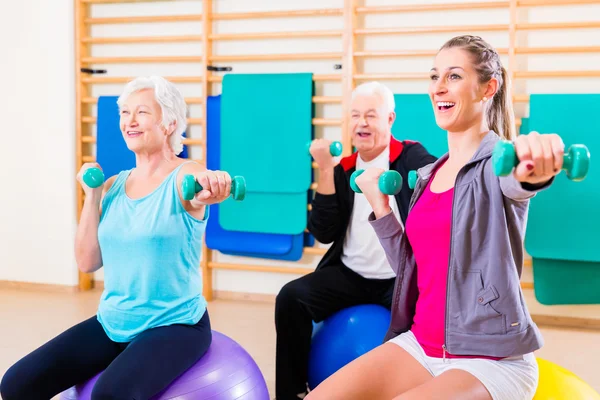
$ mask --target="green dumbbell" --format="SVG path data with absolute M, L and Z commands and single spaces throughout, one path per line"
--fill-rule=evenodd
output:
M 378 183 L 379 188 L 382 193 L 388 195 L 394 195 L 400 192 L 402 185 L 402 177 L 396 170 L 390 170 L 386 171 L 380 175 Z M 362 193 L 362 192 L 355 182 L 356 178 L 365 171 L 361 169 L 362 170 L 357 170 L 351 175 L 350 180 L 350 185 L 353 191 L 357 193 Z
M 331 143 L 330 148 L 330 154 L 335 157 L 342 155 L 343 147 L 340 141 L 335 141 Z M 307 143 L 307 151 L 310 151 L 310 147 L 312 142 Z
M 575 144 L 570 146 L 564 155 L 562 168 L 566 173 L 569 179 L 575 181 L 582 181 L 589 171 L 590 155 L 588 148 L 584 145 L 580 144 Z M 492 161 L 494 173 L 498 176 L 507 176 L 519 163 L 513 143 L 505 140 L 501 140 L 496 145 L 493 151 L 492 157 Z
M 96 188 L 100 186 L 104 183 L 105 178 L 102 170 L 96 167 L 92 167 L 85 170 L 82 177 L 83 180 L 86 185 L 91 188 Z
M 410 170 L 408 174 L 408 185 L 411 190 L 415 188 L 418 177 L 417 175 L 417 171 L 413 170 Z
M 194 175 L 188 174 L 184 176 L 182 183 L 182 193 L 183 199 L 188 201 L 193 199 L 196 193 L 200 192 L 203 188 L 197 181 Z M 246 190 L 246 186 L 245 179 L 241 176 L 236 176 L 232 178 L 231 189 L 231 193 L 234 200 L 242 200 L 245 198 Z

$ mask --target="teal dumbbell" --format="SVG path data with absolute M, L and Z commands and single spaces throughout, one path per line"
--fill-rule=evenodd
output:
M 582 181 L 586 176 L 589 170 L 590 158 L 590 153 L 587 147 L 581 144 L 575 144 L 570 146 L 564 154 L 562 170 L 566 172 L 568 179 L 575 181 Z M 519 163 L 513 143 L 506 140 L 500 140 L 496 145 L 492 154 L 492 162 L 494 173 L 498 176 L 507 176 Z
M 402 185 L 403 180 L 401 175 L 397 171 L 393 170 L 389 170 L 382 173 L 379 178 L 378 185 L 380 190 L 383 194 L 390 195 L 394 195 L 400 192 Z M 361 169 L 362 170 L 357 170 L 351 175 L 350 180 L 350 185 L 353 191 L 357 193 L 362 193 L 362 192 L 355 182 L 356 178 L 365 171 Z
M 411 190 L 415 188 L 418 177 L 417 175 L 417 171 L 413 170 L 410 170 L 408 174 L 408 185 Z
M 335 157 L 339 156 L 342 154 L 343 148 L 342 143 L 338 141 L 335 141 L 330 144 L 330 154 Z M 307 151 L 309 151 L 311 146 L 312 142 L 307 143 Z
M 182 183 L 182 195 L 184 200 L 188 201 L 193 199 L 196 193 L 200 192 L 203 188 L 197 181 L 194 175 L 188 174 L 184 176 Z M 236 176 L 232 178 L 231 189 L 231 193 L 234 200 L 242 200 L 245 198 L 246 190 L 246 183 L 244 177 L 240 176 Z
M 83 180 L 86 185 L 91 188 L 96 188 L 100 186 L 104 183 L 105 178 L 102 170 L 96 167 L 92 167 L 85 170 L 82 177 Z

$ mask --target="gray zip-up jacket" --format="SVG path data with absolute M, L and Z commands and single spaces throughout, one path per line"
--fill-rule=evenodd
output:
M 458 173 L 454 187 L 449 268 L 446 296 L 445 341 L 442 351 L 457 355 L 481 355 L 497 357 L 509 357 L 533 352 L 543 346 L 543 340 L 527 309 L 520 285 L 524 253 L 523 245 L 529 202 L 536 192 L 548 187 L 553 180 L 538 188 L 518 182 L 512 174 L 506 177 L 498 177 L 493 172 L 491 156 L 494 146 L 500 138 L 491 130 L 485 137 L 472 158 Z M 410 244 L 393 212 L 377 220 L 372 212 L 369 219 L 377 234 L 389 261 L 397 276 L 393 295 L 391 323 L 385 338 L 386 341 L 410 329 L 412 324 L 418 295 L 416 265 Z M 436 167 L 447 159 L 448 153 L 434 163 L 419 169 L 416 186 L 409 206 L 410 211 L 422 193 Z

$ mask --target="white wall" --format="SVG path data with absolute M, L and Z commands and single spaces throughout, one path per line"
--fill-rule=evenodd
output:
M 3 185 L 0 200 L 0 280 L 72 285 L 77 284 L 77 275 L 73 252 L 73 241 L 76 225 L 74 138 L 75 133 L 74 94 L 73 16 L 72 1 L 65 0 L 50 2 L 42 0 L 23 2 L 4 2 L 0 7 L 0 75 L 2 79 L 0 102 L 0 114 L 2 122 L 2 141 L 0 145 L 0 181 Z
M 35 144 L 27 148 L 27 159 L 38 162 L 26 176 L 30 179 L 41 176 L 46 180 L 53 179 L 59 194 L 44 193 L 44 198 L 28 201 L 23 194 L 36 195 L 31 188 L 10 172 L 14 165 L 22 165 L 23 156 L 11 149 L 20 144 L 21 136 L 5 135 L 13 145 L 3 149 L 3 182 L 22 197 L 2 196 L 2 245 L 8 248 L 0 253 L 0 279 L 33 280 L 70 284 L 75 278 L 72 253 L 74 204 L 74 133 L 72 15 L 72 1 L 53 2 L 53 9 L 38 1 L 51 12 L 43 17 L 38 7 L 27 7 L 28 19 L 20 18 L 26 6 L 13 2 L 10 11 L 0 13 L 6 16 L 8 32 L 19 31 L 20 35 L 8 34 L 11 39 L 29 42 L 19 46 L 10 40 L 3 48 L 14 54 L 8 65 L 2 63 L 4 75 L 18 78 L 5 80 L 11 95 L 3 100 L 17 118 L 10 118 L 6 132 L 23 130 L 23 121 L 42 121 L 41 126 L 27 127 Z M 359 17 L 359 25 L 366 27 L 390 27 L 509 23 L 509 10 L 473 10 L 469 11 L 379 14 Z M 213 55 L 230 55 L 272 53 L 342 52 L 342 39 L 336 38 L 284 39 L 214 42 Z M 229 33 L 343 29 L 343 16 L 220 21 L 213 24 L 213 33 Z M 498 48 L 508 47 L 508 34 L 504 32 L 457 32 L 452 33 L 417 35 L 370 35 L 358 40 L 358 50 L 436 49 L 451 36 L 461 33 L 480 34 Z M 97 4 L 92 6 L 92 16 L 97 17 L 202 13 L 202 1 L 152 2 L 121 4 Z M 283 284 L 297 276 L 275 274 L 225 271 L 217 270 L 213 287 L 218 290 L 275 294 Z M 202 34 L 202 22 L 94 25 L 91 36 L 175 35 Z M 200 43 L 93 45 L 92 56 L 202 55 Z M 219 0 L 214 2 L 214 13 L 292 9 L 341 8 L 344 0 L 307 0 L 299 1 L 263 0 L 247 1 Z M 332 67 L 341 60 L 326 60 L 239 62 L 218 62 L 217 65 L 232 65 L 234 72 L 290 72 L 309 71 L 320 74 L 340 73 Z M 519 32 L 519 46 L 600 46 L 599 30 Z M 518 66 L 521 70 L 600 69 L 600 54 L 519 56 Z M 519 22 L 596 21 L 600 18 L 600 5 L 524 9 L 519 12 Z M 580 92 L 600 92 L 600 79 L 594 78 L 536 79 L 517 82 L 517 93 Z M 200 76 L 200 63 L 178 64 L 138 64 L 97 65 L 108 70 L 107 76 L 125 76 L 150 74 Z M 432 65 L 429 57 L 374 58 L 359 62 L 360 71 L 368 73 L 401 72 L 426 72 Z M 315 267 L 320 257 L 306 256 L 297 263 L 225 256 L 216 253 L 215 261 L 298 267 Z M 385 81 L 396 93 L 418 93 L 427 91 L 427 81 L 404 81 Z M 317 118 L 341 118 L 341 106 L 337 104 L 317 105 Z M 317 82 L 317 95 L 341 96 L 340 82 Z M 123 85 L 94 85 L 92 95 L 119 95 Z M 321 137 L 340 138 L 340 127 L 316 127 L 316 134 Z M 184 96 L 202 96 L 201 84 L 179 84 Z M 415 0 L 366 0 L 366 6 L 421 3 Z M 517 104 L 517 116 L 528 116 L 527 104 Z M 192 117 L 202 117 L 201 106 L 190 106 Z M 200 128 L 196 126 L 189 131 L 192 137 L 200 137 Z M 39 165 L 53 166 L 52 172 L 39 171 Z M 18 93 L 16 85 L 26 85 L 28 90 Z M 212 94 L 220 93 L 220 84 L 214 84 Z M 59 234 L 57 241 L 52 242 L 49 235 L 55 232 Z M 59 165 L 56 154 L 66 154 Z M 38 65 L 45 66 L 41 73 L 36 73 Z M 191 154 L 201 159 L 200 151 Z M 50 59 L 51 53 L 61 56 Z M 102 279 L 102 271 L 96 277 Z

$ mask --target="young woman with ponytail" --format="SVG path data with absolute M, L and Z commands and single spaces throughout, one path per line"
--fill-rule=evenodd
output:
M 529 201 L 539 191 L 549 187 L 562 165 L 564 145 L 557 135 L 531 134 L 516 136 L 508 77 L 497 52 L 480 37 L 466 35 L 453 38 L 443 45 L 434 60 L 429 91 L 437 124 L 446 131 L 449 151 L 436 162 L 420 169 L 404 230 L 391 211 L 388 200 L 378 189 L 378 178 L 383 171 L 375 168 L 367 170 L 355 180 L 374 210 L 369 219 L 396 274 L 391 323 L 383 344 L 337 371 L 308 395 L 307 399 L 392 399 L 396 400 L 427 399 L 527 400 L 533 398 L 538 384 L 538 367 L 533 353 L 543 345 L 543 340 L 527 309 L 520 287 L 520 278 L 523 261 L 523 244 Z M 491 157 L 495 144 L 502 139 L 513 141 L 520 162 L 509 176 L 497 177 L 493 171 Z

